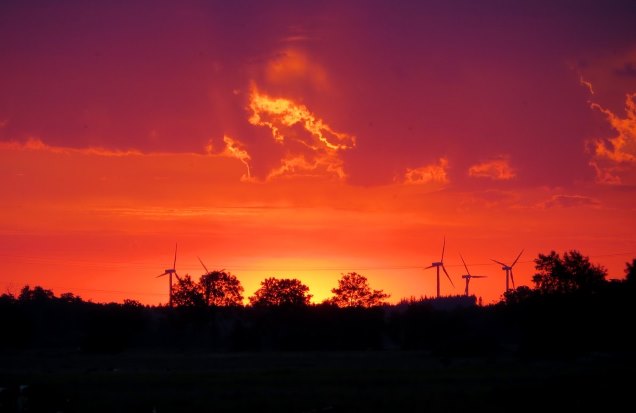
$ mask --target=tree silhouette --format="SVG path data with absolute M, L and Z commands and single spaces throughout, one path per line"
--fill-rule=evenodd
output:
M 242 305 L 243 299 L 243 294 L 244 289 L 236 276 L 224 271 L 212 271 L 200 277 L 199 285 L 205 304 L 209 306 L 238 306 Z
M 636 258 L 634 259 L 633 259 L 631 263 L 626 263 L 625 274 L 626 272 L 626 282 L 630 284 L 636 284 Z
M 60 301 L 68 303 L 79 303 L 83 302 L 80 296 L 74 294 L 70 292 L 68 292 L 60 294 L 59 299 Z
M 308 305 L 312 296 L 309 292 L 309 288 L 297 279 L 279 279 L 271 277 L 261 281 L 261 287 L 249 299 L 252 306 L 301 306 Z
M 131 308 L 142 308 L 144 307 L 142 303 L 137 300 L 131 299 L 124 299 L 123 302 L 123 306 Z
M 385 304 L 384 300 L 391 296 L 382 290 L 372 290 L 368 284 L 367 278 L 355 272 L 342 275 L 342 278 L 338 280 L 338 287 L 330 290 L 335 296 L 328 301 L 340 307 L 372 307 Z
M 40 286 L 36 286 L 31 289 L 29 285 L 26 285 L 22 288 L 18 298 L 21 301 L 37 301 L 39 302 L 51 300 L 55 298 L 54 294 L 51 290 L 45 289 Z
M 197 283 L 193 281 L 189 275 L 185 275 L 184 277 L 177 279 L 177 283 L 173 288 L 172 302 L 175 306 L 182 307 L 192 307 L 203 306 L 205 302 L 203 296 Z
M 517 304 L 528 300 L 536 295 L 536 290 L 532 290 L 529 286 L 522 285 L 515 289 L 511 289 L 504 292 L 503 297 L 503 301 L 507 304 Z
M 576 291 L 595 291 L 605 283 L 606 271 L 602 266 L 591 264 L 588 257 L 584 256 L 577 250 L 572 250 L 568 252 L 565 252 L 562 259 L 555 251 L 551 251 L 549 255 L 540 254 L 534 261 L 537 272 L 532 279 L 535 284 L 535 288 L 542 293 L 568 293 Z

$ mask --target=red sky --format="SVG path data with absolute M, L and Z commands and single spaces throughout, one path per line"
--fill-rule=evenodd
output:
M 438 2 L 340 1 L 327 2 L 187 1 L 180 2 L 134 1 L 119 4 L 79 2 L 24 2 L 9 0 L 0 4 L 0 257 L 3 263 L 0 288 L 16 293 L 27 282 L 101 302 L 132 297 L 150 305 L 167 301 L 167 280 L 153 278 L 170 266 L 175 242 L 179 242 L 178 273 L 200 276 L 199 255 L 209 268 L 228 269 L 242 280 L 248 297 L 267 276 L 301 278 L 319 301 L 327 297 L 342 272 L 356 271 L 368 277 L 372 286 L 391 293 L 391 300 L 435 294 L 434 271 L 422 269 L 438 259 L 446 236 L 446 263 L 456 288 L 442 279 L 442 294 L 463 293 L 461 251 L 472 273 L 489 276 L 471 282 L 471 292 L 490 303 L 500 298 L 505 284 L 503 271 L 490 258 L 510 262 L 525 248 L 515 273 L 516 285 L 530 285 L 536 254 L 577 249 L 609 270 L 609 278 L 623 278 L 625 263 L 636 256 L 636 7 L 629 1 Z

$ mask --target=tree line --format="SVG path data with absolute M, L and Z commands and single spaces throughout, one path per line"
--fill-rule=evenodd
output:
M 243 294 L 244 289 L 237 277 L 229 272 L 222 270 L 208 272 L 195 281 L 188 275 L 179 277 L 172 293 L 172 303 L 178 307 L 198 307 L 207 306 L 211 307 L 242 306 L 244 298 Z M 250 305 L 259 307 L 274 306 L 290 306 L 309 305 L 312 296 L 309 292 L 309 287 L 296 278 L 281 278 L 269 277 L 262 281 L 258 290 L 249 299 Z M 384 305 L 390 296 L 382 290 L 375 290 L 370 287 L 366 277 L 355 272 L 351 272 L 343 275 L 338 281 L 338 287 L 332 289 L 333 296 L 325 302 L 341 307 L 362 307 L 366 308 Z
M 607 283 L 607 270 L 600 265 L 591 263 L 588 257 L 575 250 L 565 252 L 562 256 L 554 251 L 547 254 L 541 254 L 534 260 L 536 272 L 531 279 L 535 287 L 522 286 L 505 292 L 503 298 L 504 303 L 522 300 L 527 297 L 539 295 L 590 292 L 600 289 Z M 197 282 L 188 275 L 178 279 L 173 292 L 172 301 L 176 306 L 185 307 L 209 306 L 213 307 L 234 306 L 242 306 L 244 289 L 236 276 L 223 270 L 206 272 Z M 354 271 L 343 275 L 338 281 L 338 286 L 331 290 L 333 296 L 322 303 L 335 305 L 339 307 L 361 307 L 365 308 L 386 305 L 386 299 L 391 296 L 382 290 L 376 290 L 371 288 L 366 277 Z M 259 289 L 248 299 L 251 306 L 288 306 L 309 305 L 312 296 L 309 292 L 309 287 L 297 279 L 269 277 L 261 282 Z M 627 282 L 633 282 L 636 263 L 636 258 L 630 263 L 626 263 L 625 273 Z
M 539 254 L 534 260 L 536 272 L 532 277 L 533 287 L 522 286 L 506 291 L 500 303 L 513 303 L 523 301 L 530 297 L 579 293 L 592 293 L 603 288 L 612 281 L 607 280 L 607 271 L 603 266 L 591 263 L 589 258 L 577 250 L 570 250 L 561 255 L 554 251 L 547 254 Z M 197 282 L 188 275 L 177 278 L 177 284 L 171 289 L 172 301 L 176 307 L 243 307 L 244 297 L 244 289 L 240 281 L 236 276 L 225 270 L 206 271 Z M 333 295 L 322 303 L 336 306 L 341 308 L 350 307 L 368 308 L 387 305 L 386 300 L 391 296 L 382 290 L 372 289 L 366 277 L 356 272 L 349 272 L 341 276 L 336 287 L 330 290 Z M 269 277 L 262 281 L 257 291 L 248 298 L 250 306 L 257 307 L 286 306 L 308 306 L 312 297 L 308 286 L 298 279 Z M 39 286 L 32 287 L 25 285 L 19 294 L 5 293 L 0 296 L 3 301 L 39 301 L 56 299 L 63 302 L 76 303 L 82 301 L 81 297 L 69 292 L 63 293 L 57 298 L 52 291 Z M 636 258 L 626 263 L 624 283 L 632 285 L 636 282 Z M 137 300 L 124 299 L 124 305 L 142 306 Z
M 577 250 L 570 250 L 561 255 L 554 251 L 547 254 L 539 254 L 534 260 L 536 272 L 532 277 L 533 287 L 522 286 L 506 291 L 502 298 L 502 303 L 513 303 L 522 301 L 530 297 L 576 293 L 592 293 L 601 289 L 612 281 L 607 280 L 607 271 L 603 266 L 591 263 L 589 258 Z M 173 304 L 178 307 L 243 307 L 244 297 L 244 289 L 240 281 L 236 276 L 225 270 L 206 271 L 196 282 L 190 275 L 179 277 L 171 290 Z M 250 306 L 258 307 L 281 306 L 308 306 L 312 297 L 308 286 L 298 279 L 269 277 L 262 281 L 257 291 L 247 299 Z M 356 272 L 349 272 L 341 276 L 336 287 L 330 290 L 333 295 L 322 303 L 336 306 L 341 308 L 350 307 L 368 308 L 387 305 L 386 300 L 391 296 L 382 290 L 372 289 L 366 277 Z M 37 301 L 55 299 L 64 302 L 82 302 L 81 297 L 69 292 L 63 293 L 57 298 L 52 291 L 39 286 L 31 287 L 26 284 L 18 294 L 4 293 L 0 297 L 4 301 Z M 636 284 L 636 258 L 626 263 L 624 283 Z M 137 300 L 125 299 L 123 304 L 128 305 L 142 306 Z
M 134 300 L 104 304 L 88 302 L 71 293 L 56 294 L 40 286 L 26 286 L 16 295 L 6 293 L 0 296 L 0 322 L 3 332 L 0 349 L 72 348 L 87 352 L 110 352 L 131 349 L 146 349 L 219 351 L 346 350 L 388 349 L 425 350 L 443 357 L 500 354 L 563 355 L 589 351 L 626 351 L 636 344 L 629 328 L 636 314 L 636 259 L 626 264 L 624 280 L 607 280 L 607 270 L 574 249 L 561 255 L 554 252 L 537 255 L 532 287 L 521 286 L 504 294 L 500 302 L 486 306 L 477 306 L 474 296 L 443 297 L 438 299 L 411 299 L 389 306 L 384 300 L 389 296 L 381 290 L 373 290 L 364 276 L 356 273 L 344 274 L 332 290 L 333 296 L 321 304 L 310 304 L 310 290 L 298 280 L 267 278 L 249 300 L 249 305 L 243 306 L 243 290 L 237 278 L 225 271 L 207 272 L 197 282 L 186 276 L 174 291 L 175 308 L 145 306 Z

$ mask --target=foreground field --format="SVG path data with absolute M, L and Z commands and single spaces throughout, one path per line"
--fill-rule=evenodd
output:
M 440 359 L 421 352 L 303 352 L 299 353 L 203 354 L 134 354 L 100 355 L 23 353 L 0 356 L 0 386 L 2 388 L 1 411 L 104 412 L 416 412 L 487 410 L 492 411 L 534 411 L 545 408 L 618 410 L 619 406 L 631 405 L 630 393 L 634 383 L 633 371 L 636 364 L 631 358 L 595 354 L 568 360 L 521 360 L 488 358 L 470 359 Z

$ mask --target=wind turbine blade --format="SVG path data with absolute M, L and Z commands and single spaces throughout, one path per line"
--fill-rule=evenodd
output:
M 209 271 L 203 262 L 200 257 L 197 256 L 198 259 L 205 270 L 207 275 L 208 273 L 209 275 Z
M 183 281 L 182 280 L 175 271 L 174 274 L 179 282 Z
M 175 252 L 173 265 L 172 269 L 175 269 L 176 267 L 177 251 L 177 243 L 175 243 Z
M 513 267 L 516 263 L 524 251 L 523 248 L 517 257 L 511 265 L 510 267 Z
M 515 284 L 514 279 L 512 268 L 510 270 L 510 275 L 512 283 L 513 288 L 515 288 Z
M 465 260 L 464 260 L 462 255 L 461 254 L 460 252 L 459 256 L 460 254 L 460 258 L 461 258 L 463 263 L 468 275 L 470 275 L 470 273 L 465 262 Z
M 471 278 L 487 278 L 487 276 L 477 275 L 471 275 Z
M 454 284 L 447 271 L 444 266 L 443 264 L 442 266 L 441 266 L 444 272 L 451 283 L 454 289 Z
M 507 265 L 499 261 L 492 259 L 490 260 L 495 261 L 493 262 L 497 263 L 503 266 L 507 266 Z
M 443 246 L 442 253 L 441 257 L 440 262 L 443 262 L 444 253 L 445 249 L 445 238 L 444 236 Z
M 429 269 L 435 267 L 432 265 L 430 266 L 429 266 L 423 269 Z
M 155 277 L 157 278 L 167 275 L 167 273 L 165 272 L 161 274 Z

